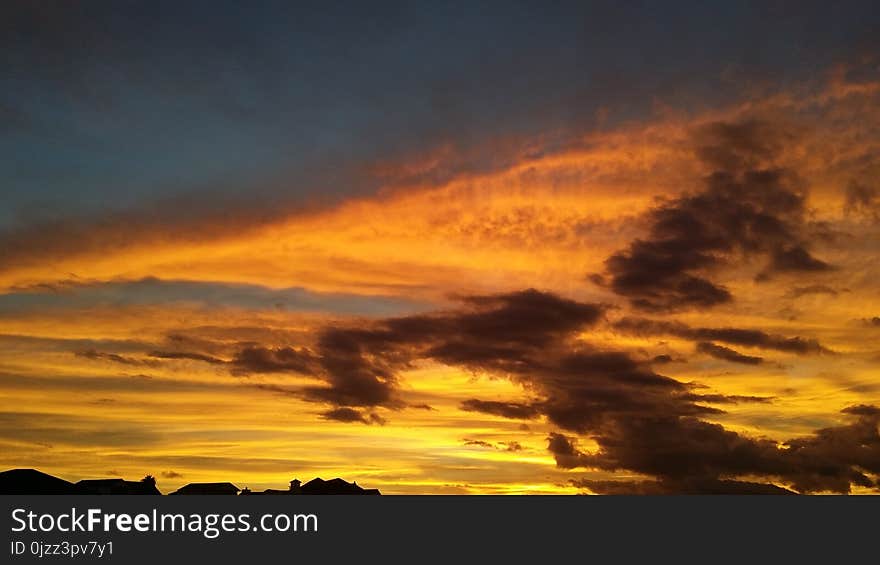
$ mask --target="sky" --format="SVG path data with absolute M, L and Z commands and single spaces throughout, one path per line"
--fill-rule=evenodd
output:
M 880 491 L 880 264 L 880 35 L 872 2 L 736 2 L 557 2 L 321 2 L 12 2 L 0 11 L 0 468 L 32 467 L 69 479 L 155 475 L 164 493 L 196 481 L 230 481 L 243 488 L 281 488 L 292 478 L 341 477 L 387 493 L 473 494 L 762 493 L 868 493 Z

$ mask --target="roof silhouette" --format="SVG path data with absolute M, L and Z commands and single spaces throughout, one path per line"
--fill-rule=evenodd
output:
M 34 469 L 14 469 L 0 472 L 0 495 L 22 494 L 33 495 L 55 495 L 78 494 L 76 486 L 72 483 Z
M 241 495 L 380 495 L 379 489 L 363 489 L 354 482 L 350 483 L 340 478 L 336 478 L 326 481 L 320 478 L 316 478 L 302 485 L 296 478 L 290 482 L 290 488 L 287 490 L 269 489 L 259 492 L 246 489 L 242 491 Z
M 172 495 L 237 495 L 240 489 L 232 483 L 226 482 L 219 482 L 217 483 L 190 483 L 169 494 Z
M 139 481 L 128 481 L 121 478 L 93 479 L 80 480 L 75 484 L 34 469 L 13 469 L 0 473 L 0 495 L 22 494 L 27 495 L 161 495 L 152 476 L 148 475 Z M 276 495 L 380 495 L 379 489 L 364 489 L 355 482 L 348 482 L 340 478 L 326 480 L 316 478 L 304 484 L 297 479 L 290 481 L 290 486 L 288 490 L 267 489 L 261 492 L 251 492 L 248 488 L 242 491 L 234 484 L 227 482 L 199 483 L 190 483 L 169 494 L 176 495 Z
M 76 483 L 76 487 L 84 494 L 109 495 L 117 494 L 132 495 L 161 495 L 161 493 L 156 487 L 154 483 L 141 481 L 127 481 L 120 478 L 115 478 L 111 479 L 100 479 L 82 480 Z
M 300 493 L 308 495 L 360 495 L 369 494 L 376 495 L 380 494 L 378 489 L 363 489 L 355 483 L 350 483 L 340 478 L 336 478 L 326 481 L 320 478 L 316 478 L 300 486 Z

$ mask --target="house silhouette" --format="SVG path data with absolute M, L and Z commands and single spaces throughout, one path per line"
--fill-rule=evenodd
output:
M 146 481 L 128 481 L 121 479 L 115 478 L 113 479 L 99 479 L 81 480 L 75 485 L 81 494 L 102 495 L 161 495 L 161 493 L 156 487 L 154 482 Z
M 172 495 L 237 495 L 240 489 L 232 483 L 226 482 L 220 482 L 218 483 L 190 483 L 169 494 Z
M 300 486 L 300 493 L 307 495 L 376 495 L 380 494 L 378 489 L 363 489 L 354 482 L 350 483 L 340 478 L 336 478 L 326 481 L 320 478 L 316 478 Z
M 14 469 L 0 472 L 0 495 L 12 495 L 16 494 L 35 495 L 55 495 L 78 494 L 78 488 L 72 483 L 34 469 Z
M 13 469 L 0 473 L 0 495 L 22 494 L 27 495 L 161 495 L 152 476 L 147 476 L 140 481 L 129 481 L 119 478 L 81 480 L 75 484 L 34 469 Z M 288 490 L 268 489 L 261 492 L 253 492 L 247 488 L 241 490 L 234 484 L 227 482 L 201 483 L 190 483 L 169 494 L 172 495 L 262 495 L 380 495 L 379 489 L 364 489 L 355 482 L 348 482 L 340 478 L 326 480 L 316 478 L 304 484 L 297 479 L 290 480 Z
M 340 478 L 336 478 L 326 481 L 320 478 L 316 478 L 304 484 L 297 479 L 290 481 L 290 486 L 288 490 L 267 489 L 261 492 L 253 492 L 248 489 L 243 490 L 242 495 L 380 495 L 379 489 L 363 489 L 354 482 L 350 483 Z

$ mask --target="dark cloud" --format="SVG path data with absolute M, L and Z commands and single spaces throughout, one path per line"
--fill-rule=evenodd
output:
M 810 492 L 826 490 L 837 492 L 849 492 L 852 484 L 864 487 L 879 487 L 877 477 L 880 473 L 880 435 L 877 428 L 880 423 L 880 409 L 874 406 L 859 405 L 847 408 L 843 412 L 855 417 L 855 421 L 850 424 L 819 429 L 812 436 L 786 441 L 788 449 L 782 452 L 784 460 L 791 465 L 790 478 L 793 487 L 802 492 Z
M 407 404 L 407 408 L 418 409 L 428 411 L 436 411 L 437 409 L 425 403 L 421 403 L 417 404 Z
M 875 487 L 874 475 L 880 474 L 880 440 L 877 436 L 878 415 L 868 406 L 850 407 L 845 414 L 856 422 L 816 431 L 813 435 L 784 443 L 746 436 L 708 420 L 724 412 L 715 406 L 749 402 L 766 403 L 772 398 L 701 393 L 702 384 L 682 382 L 654 371 L 649 360 L 641 360 L 628 352 L 601 349 L 581 339 L 584 331 L 601 321 L 603 308 L 532 290 L 493 296 L 465 297 L 457 309 L 320 329 L 311 349 L 259 350 L 254 367 L 282 368 L 296 373 L 304 359 L 321 385 L 283 387 L 285 393 L 332 406 L 321 417 L 340 422 L 371 424 L 383 422 L 376 409 L 402 409 L 408 405 L 399 396 L 398 373 L 427 360 L 507 379 L 521 386 L 528 395 L 527 401 L 467 400 L 460 407 L 513 419 L 544 419 L 559 430 L 549 436 L 549 447 L 560 467 L 638 473 L 657 483 L 642 486 L 667 492 L 740 492 L 775 491 L 772 480 L 800 492 L 830 491 L 847 492 L 855 485 Z M 694 328 L 679 323 L 636 318 L 614 325 L 625 330 L 679 335 L 696 341 L 732 343 L 800 353 L 824 351 L 815 341 L 771 335 L 757 330 Z M 712 343 L 712 352 L 742 362 L 745 356 Z M 577 437 L 590 439 L 597 447 L 590 453 L 577 447 Z M 499 443 L 493 448 L 517 450 L 512 443 Z M 749 482 L 756 477 L 767 478 L 763 486 Z M 240 354 L 235 359 L 251 358 Z
M 637 361 L 624 352 L 582 350 L 573 352 L 561 352 L 554 358 L 543 357 L 517 375 L 518 381 L 542 394 L 545 398 L 540 403 L 549 422 L 566 429 L 586 434 L 608 417 L 624 418 L 629 415 L 647 413 L 662 413 L 679 416 L 719 414 L 717 409 L 698 404 L 691 390 L 692 386 L 655 373 L 648 365 Z
M 832 269 L 831 265 L 814 257 L 801 245 L 797 245 L 782 249 L 778 249 L 773 252 L 771 261 L 769 271 L 774 272 L 811 272 L 827 271 Z
M 195 335 L 184 333 L 173 332 L 166 335 L 164 349 L 170 351 L 192 351 L 213 356 L 217 356 L 226 352 L 226 348 L 222 342 L 207 338 L 202 334 L 206 334 L 212 337 L 217 337 L 213 335 L 219 328 L 208 326 L 204 326 L 193 329 L 201 335 Z M 235 334 L 236 338 L 247 332 L 248 328 L 235 327 L 231 329 Z M 220 335 L 221 339 L 229 336 Z
M 493 449 L 496 447 L 491 443 L 481 440 L 463 439 L 463 444 L 467 446 L 472 446 L 488 448 Z
M 555 456 L 557 466 L 564 469 L 571 469 L 587 465 L 589 459 L 576 448 L 576 440 L 569 438 L 562 434 L 553 432 L 548 435 L 548 451 Z
M 366 421 L 362 413 L 357 410 L 349 408 L 339 408 L 322 413 L 322 416 L 326 419 L 334 420 L 344 422 L 364 422 Z
M 541 413 L 540 407 L 532 404 L 510 402 L 484 401 L 476 399 L 470 399 L 461 403 L 460 408 L 463 410 L 483 413 L 500 416 L 511 419 L 533 419 L 539 416 Z
M 799 298 L 806 295 L 826 294 L 832 296 L 838 296 L 839 291 L 826 285 L 811 285 L 803 287 L 794 287 L 786 294 L 790 298 Z
M 227 362 L 222 359 L 201 353 L 189 352 L 167 351 L 151 351 L 148 356 L 164 359 L 191 360 L 214 364 L 224 364 Z
M 842 410 L 843 413 L 858 416 L 862 416 L 870 418 L 880 416 L 880 408 L 870 405 L 854 405 L 846 408 Z
M 449 319 L 459 330 L 462 338 L 485 339 L 488 335 L 492 341 L 535 347 L 542 347 L 575 330 L 598 321 L 603 311 L 603 306 L 577 302 L 552 294 L 531 289 L 522 291 L 499 295 L 466 297 L 462 300 L 478 309 L 474 313 L 454 314 Z
M 94 349 L 90 349 L 75 352 L 75 356 L 95 360 L 104 360 L 131 366 L 144 366 L 153 367 L 158 366 L 158 362 L 154 360 L 142 359 L 106 352 L 99 351 Z
M 728 404 L 751 403 L 760 403 L 764 404 L 773 402 L 774 398 L 772 397 L 749 396 L 743 395 L 731 395 L 709 394 L 695 394 L 691 396 L 693 400 L 715 404 Z
M 277 393 L 282 395 L 295 396 L 297 397 L 301 395 L 299 389 L 295 388 L 290 388 L 272 384 L 257 383 L 252 385 L 256 389 Z
M 504 442 L 499 442 L 495 444 L 486 441 L 469 439 L 466 438 L 462 440 L 464 445 L 471 446 L 481 447 L 485 448 L 511 452 L 518 452 L 524 449 L 522 445 L 516 441 Z
M 575 330 L 598 321 L 603 311 L 602 306 L 580 303 L 533 289 L 501 295 L 460 297 L 462 306 L 459 310 L 386 319 L 360 326 L 329 326 L 319 331 L 313 351 L 287 349 L 275 350 L 250 346 L 237 353 L 233 362 L 236 372 L 291 371 L 313 375 L 323 380 L 325 384 L 305 387 L 300 392 L 306 399 L 348 407 L 383 407 L 395 409 L 407 406 L 397 395 L 397 372 L 410 366 L 414 359 L 431 359 L 452 365 L 503 372 L 514 371 L 525 362 L 526 354 L 560 343 Z
M 706 125 L 694 132 L 694 149 L 696 156 L 713 170 L 720 171 L 746 171 L 763 169 L 793 138 L 793 134 L 766 121 L 754 120 L 748 120 L 739 122 L 717 122 Z
M 613 324 L 614 329 L 629 334 L 642 336 L 669 335 L 693 341 L 712 341 L 757 348 L 781 351 L 800 355 L 824 353 L 832 352 L 823 346 L 817 340 L 798 337 L 788 337 L 767 333 L 760 330 L 737 328 L 694 328 L 679 322 L 633 317 L 625 317 Z
M 866 326 L 871 327 L 880 327 L 880 316 L 873 316 L 875 317 L 863 319 L 863 322 Z
M 688 486 L 697 481 L 704 485 L 714 485 L 708 492 L 723 488 L 716 481 L 738 476 L 760 476 L 775 479 L 802 493 L 826 491 L 848 493 L 854 485 L 875 488 L 879 486 L 875 477 L 880 473 L 880 435 L 878 429 L 880 410 L 872 406 L 859 406 L 846 409 L 844 413 L 857 417 L 853 423 L 818 430 L 808 437 L 793 439 L 781 445 L 769 440 L 751 438 L 726 430 L 722 426 L 691 417 L 673 418 L 657 415 L 607 422 L 607 426 L 591 435 L 600 447 L 594 454 L 578 450 L 576 439 L 555 433 L 548 436 L 548 448 L 555 457 L 559 467 L 569 469 L 581 467 L 612 471 L 624 469 L 656 477 L 666 492 L 692 492 Z
M 376 424 L 384 426 L 388 421 L 377 413 L 368 413 L 367 418 L 368 424 Z
M 183 475 L 179 473 L 172 470 L 168 470 L 170 471 L 164 471 L 160 473 L 163 478 L 172 479 L 177 478 L 181 478 L 184 476 Z
M 729 290 L 710 279 L 711 272 L 735 264 L 744 257 L 761 256 L 770 258 L 760 278 L 783 272 L 814 272 L 831 269 L 830 265 L 812 256 L 807 248 L 806 209 L 802 183 L 794 172 L 773 167 L 773 158 L 791 137 L 785 130 L 766 123 L 753 121 L 740 123 L 717 123 L 706 126 L 695 134 L 697 156 L 714 171 L 705 180 L 703 190 L 661 203 L 648 213 L 649 227 L 647 238 L 634 240 L 627 248 L 611 255 L 605 262 L 606 275 L 592 278 L 627 299 L 636 308 L 649 311 L 667 311 L 695 307 L 709 307 L 732 301 Z
M 384 425 L 386 422 L 382 417 L 374 413 L 365 413 L 355 409 L 344 407 L 340 407 L 325 412 L 321 414 L 324 419 L 347 423 L 358 422 L 369 425 L 375 424 Z
M 750 356 L 742 354 L 732 349 L 709 342 L 699 342 L 696 347 L 697 351 L 704 353 L 714 358 L 736 363 L 752 365 L 757 365 L 763 363 L 763 358 L 754 356 Z
M 307 387 L 302 390 L 307 399 L 343 406 L 377 406 L 400 407 L 402 403 L 397 396 L 397 380 L 395 372 L 408 366 L 409 358 L 402 349 L 406 341 L 403 335 L 397 335 L 385 328 L 361 327 L 345 328 L 330 327 L 321 331 L 317 341 L 316 352 L 319 365 L 318 375 L 326 384 Z
M 309 350 L 286 347 L 274 349 L 257 346 L 249 346 L 239 350 L 231 362 L 235 371 L 243 373 L 260 373 L 289 371 L 306 375 L 313 375 L 316 370 L 316 360 Z
M 341 352 L 358 354 L 359 367 L 380 367 L 383 377 L 394 383 L 395 371 L 409 366 L 417 359 L 426 359 L 506 377 L 523 386 L 535 400 L 514 403 L 469 398 L 462 407 L 516 419 L 541 416 L 560 429 L 591 439 L 599 448 L 591 454 L 578 449 L 574 439 L 557 432 L 550 436 L 550 449 L 561 467 L 636 472 L 662 482 L 666 489 L 687 492 L 722 492 L 776 490 L 772 485 L 759 486 L 736 480 L 740 477 L 767 477 L 801 492 L 828 491 L 848 492 L 852 485 L 874 485 L 868 474 L 880 469 L 874 458 L 878 449 L 868 431 L 873 420 L 875 436 L 877 416 L 869 413 L 867 408 L 849 409 L 848 416 L 858 416 L 858 423 L 817 431 L 811 438 L 793 440 L 784 445 L 769 440 L 744 436 L 706 419 L 722 412 L 711 405 L 745 402 L 770 402 L 772 398 L 700 394 L 695 383 L 684 383 L 658 373 L 626 352 L 595 349 L 577 338 L 584 328 L 600 320 L 601 307 L 579 304 L 548 294 L 528 292 L 466 300 L 461 310 L 385 320 L 367 328 L 336 329 L 330 334 Z M 671 323 L 670 328 L 694 336 L 714 338 L 801 353 L 824 350 L 815 342 L 740 329 L 702 329 Z M 521 311 L 531 325 L 511 328 L 506 325 L 513 311 Z M 323 356 L 341 355 L 328 349 L 326 339 L 318 349 Z M 355 422 L 356 415 L 344 413 Z
M 853 213 L 866 215 L 876 220 L 880 219 L 880 189 L 874 186 L 859 182 L 853 182 L 848 185 L 846 192 L 845 211 L 848 213 Z
M 596 494 L 611 495 L 649 495 L 682 494 L 696 495 L 703 494 L 730 494 L 789 495 L 797 493 L 773 484 L 728 480 L 713 480 L 657 481 L 650 480 L 636 481 L 595 480 L 581 479 L 570 481 L 574 486 L 588 489 Z

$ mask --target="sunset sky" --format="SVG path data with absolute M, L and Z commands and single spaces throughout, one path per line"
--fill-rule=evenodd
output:
M 493 2 L 313 3 L 12 1 L 0 8 L 0 468 L 32 467 L 68 479 L 155 475 L 164 493 L 194 481 L 230 481 L 243 488 L 282 488 L 291 478 L 342 477 L 387 494 L 777 492 L 880 493 L 880 46 L 875 2 L 661 2 Z

